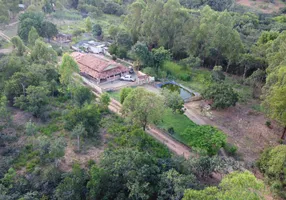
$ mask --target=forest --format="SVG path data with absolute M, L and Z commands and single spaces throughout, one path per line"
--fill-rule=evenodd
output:
M 235 200 L 286 199 L 286 14 L 286 3 L 279 0 L 280 9 L 272 13 L 267 12 L 268 6 L 279 1 L 262 1 L 266 8 L 246 7 L 233 0 L 23 0 L 0 0 L 0 200 L 79 200 L 83 199 L 122 200 Z M 130 67 L 131 63 L 136 73 L 140 70 L 159 83 L 175 81 L 177 85 L 192 89 L 194 95 L 200 94 L 199 103 L 205 106 L 200 111 L 212 122 L 200 124 L 189 117 L 188 103 L 180 96 L 180 92 L 166 89 L 148 90 L 152 85 L 125 87 L 117 91 L 106 91 L 98 93 L 92 85 L 88 85 L 77 60 L 71 54 L 73 45 L 89 39 L 108 44 L 108 53 L 104 57 Z M 228 121 L 223 127 L 214 125 L 216 121 L 211 118 L 212 112 L 229 112 L 237 106 L 251 108 L 245 118 L 252 114 L 268 120 L 259 126 L 276 133 L 265 137 L 267 144 L 261 144 L 260 152 L 249 155 L 244 152 L 254 151 L 258 147 L 248 143 L 250 150 L 242 151 L 245 147 L 234 141 L 226 130 L 239 121 Z M 64 44 L 56 38 L 59 34 L 72 36 L 70 43 Z M 177 144 L 188 151 L 178 155 Z M 163 134 L 167 139 L 157 138 L 153 130 Z M 246 128 L 233 137 L 250 133 Z M 79 52 L 85 53 L 82 47 Z

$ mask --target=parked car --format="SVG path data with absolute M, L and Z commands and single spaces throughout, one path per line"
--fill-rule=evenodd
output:
M 135 82 L 133 81 L 137 80 L 130 75 L 125 75 L 121 77 L 120 76 L 120 80 L 126 81 L 130 81 Z
M 133 68 L 130 66 L 129 67 L 129 74 L 133 74 L 134 72 Z

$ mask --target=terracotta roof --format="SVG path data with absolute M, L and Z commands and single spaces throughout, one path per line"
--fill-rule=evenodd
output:
M 100 56 L 92 54 L 84 54 L 77 52 L 73 52 L 71 55 L 75 60 L 78 64 L 81 72 L 89 75 L 97 79 L 106 79 L 107 77 L 115 75 L 129 71 L 128 70 L 128 69 L 122 65 L 112 60 L 110 60 L 102 56 Z

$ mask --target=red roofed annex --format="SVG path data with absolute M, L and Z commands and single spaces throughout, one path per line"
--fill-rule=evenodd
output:
M 91 54 L 85 54 L 77 52 L 73 52 L 71 55 L 75 60 L 78 63 L 80 71 L 83 75 L 87 75 L 97 80 L 97 84 L 98 83 L 106 81 L 119 79 L 122 75 L 128 72 L 128 68 L 112 60 L 110 60 L 102 56 Z

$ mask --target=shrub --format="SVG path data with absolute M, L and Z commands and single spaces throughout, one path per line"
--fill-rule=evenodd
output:
M 238 95 L 233 89 L 231 86 L 224 83 L 217 83 L 209 86 L 203 93 L 203 97 L 206 99 L 212 100 L 213 101 L 212 106 L 214 108 L 222 108 L 222 109 L 227 107 L 234 106 L 238 100 Z
M 266 149 L 261 155 L 257 163 L 259 168 L 269 180 L 269 184 L 270 182 L 272 190 L 275 192 L 283 198 L 286 198 L 286 190 L 285 192 L 286 183 L 285 179 L 286 175 L 286 170 L 285 172 L 286 166 L 286 145 L 278 145 L 278 146 Z
M 235 155 L 237 151 L 237 147 L 236 146 L 232 144 L 226 143 L 224 147 L 225 150 L 229 155 L 234 156 Z
M 210 155 L 215 155 L 218 151 L 219 149 L 225 145 L 226 141 L 226 136 L 224 133 L 213 127 L 208 125 L 203 125 L 205 126 L 193 126 L 186 129 L 181 135 L 186 141 L 189 146 L 192 147 L 196 147 L 200 149 L 204 150 Z

